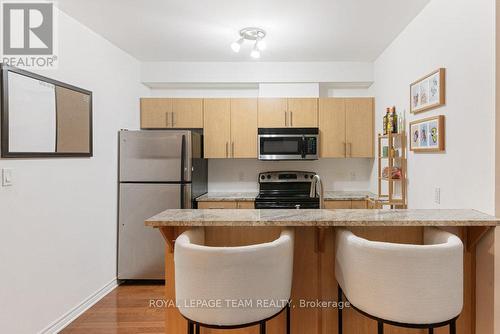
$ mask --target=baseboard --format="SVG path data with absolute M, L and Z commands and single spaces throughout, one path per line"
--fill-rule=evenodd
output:
M 59 332 L 67 326 L 78 317 L 87 310 L 95 304 L 110 292 L 118 286 L 118 279 L 113 279 L 103 287 L 94 293 L 78 305 L 38 333 L 43 334 L 55 334 Z

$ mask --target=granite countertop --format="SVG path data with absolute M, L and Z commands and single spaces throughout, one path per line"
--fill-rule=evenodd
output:
M 377 196 L 373 193 L 368 191 L 325 191 L 324 195 L 324 199 L 325 201 L 334 200 L 365 200 L 370 198 L 374 198 Z
M 258 192 L 209 192 L 196 198 L 196 201 L 200 202 L 201 201 L 254 201 L 258 194 Z
M 259 192 L 209 192 L 203 195 L 202 195 L 195 200 L 197 201 L 254 201 Z M 368 191 L 325 191 L 324 196 L 324 201 L 335 200 L 364 200 L 370 198 L 374 198 L 376 195 Z
M 186 226 L 496 226 L 500 225 L 500 219 L 474 210 L 438 210 L 432 209 L 426 210 L 422 209 L 410 210 L 340 210 L 306 209 L 299 210 L 291 209 L 268 209 L 264 210 L 254 209 L 170 209 L 148 219 L 145 224 L 151 227 Z

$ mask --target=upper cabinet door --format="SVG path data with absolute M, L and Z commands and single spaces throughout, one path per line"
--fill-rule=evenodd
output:
M 171 127 L 171 123 L 170 123 L 172 111 L 172 99 L 166 98 L 141 98 L 140 102 L 141 114 L 141 128 L 145 129 L 162 128 L 167 128 Z
M 318 99 L 314 98 L 289 98 L 288 101 L 288 126 L 293 127 L 297 127 L 301 128 L 308 127 L 318 127 Z
M 231 139 L 230 156 L 233 158 L 257 158 L 257 132 L 258 104 L 257 99 L 231 99 Z
M 230 153 L 230 134 L 231 120 L 230 99 L 204 99 L 204 152 L 205 158 L 228 158 Z
M 347 153 L 347 157 L 366 157 L 370 158 L 374 157 L 374 98 L 350 98 L 345 100 L 346 112 L 346 131 Z
M 203 99 L 196 99 L 186 98 L 184 99 L 173 99 L 172 104 L 172 110 L 170 122 L 172 128 L 203 128 Z
M 284 127 L 289 126 L 288 122 L 287 103 L 287 98 L 258 98 L 258 127 L 263 128 L 269 128 Z
M 321 98 L 319 101 L 319 119 L 320 141 L 320 157 L 325 158 L 341 158 L 346 156 L 347 145 L 346 144 L 346 122 L 345 99 L 341 98 Z

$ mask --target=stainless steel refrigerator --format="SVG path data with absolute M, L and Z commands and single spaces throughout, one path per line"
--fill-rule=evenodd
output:
M 167 209 L 192 208 L 195 203 L 194 199 L 207 192 L 207 160 L 203 158 L 203 139 L 201 131 L 172 130 L 130 131 L 124 130 L 119 132 L 119 201 L 118 234 L 118 279 L 164 279 L 164 257 L 165 243 L 159 231 L 144 225 L 144 220 Z

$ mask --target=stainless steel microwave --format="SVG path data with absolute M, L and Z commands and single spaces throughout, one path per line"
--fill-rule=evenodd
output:
M 259 160 L 318 160 L 319 138 L 319 132 L 318 128 L 258 128 L 258 152 Z

